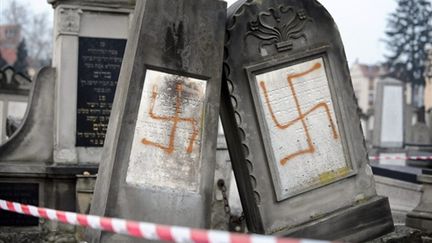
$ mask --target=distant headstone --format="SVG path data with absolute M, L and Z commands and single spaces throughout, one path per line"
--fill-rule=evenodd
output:
M 432 143 L 432 138 L 429 133 L 429 128 L 425 123 L 419 122 L 418 122 L 411 127 L 410 137 L 407 138 L 407 142 L 410 144 L 415 145 L 431 145 Z
M 99 163 L 117 83 L 134 6 L 134 2 L 126 0 L 112 0 L 108 1 L 92 0 L 48 0 L 55 8 L 54 25 L 54 44 L 53 65 L 57 70 L 57 80 L 55 120 L 55 139 L 54 162 L 61 163 Z
M 415 146 L 428 146 L 432 144 L 432 138 L 429 133 L 429 128 L 427 124 L 426 123 L 426 116 L 425 112 L 424 107 L 421 107 L 417 109 L 417 113 L 416 117 L 417 117 L 415 124 L 409 127 L 409 132 L 406 137 L 406 142 L 408 145 Z
M 390 78 L 386 78 L 378 81 L 375 102 L 375 114 L 373 140 L 373 146 L 381 148 L 402 148 L 404 144 L 405 104 L 404 86 L 402 82 L 398 80 Z
M 230 7 L 227 28 L 226 52 L 224 73 L 225 79 L 222 88 L 223 101 L 221 115 L 232 163 L 237 179 L 239 189 L 248 226 L 250 232 L 335 240 L 337 239 L 363 241 L 391 231 L 393 227 L 388 200 L 377 196 L 371 169 L 368 163 L 366 149 L 348 69 L 339 33 L 330 15 L 316 0 L 270 0 L 266 1 L 239 1 Z
M 223 53 L 224 27 L 226 12 L 226 3 L 216 0 L 150 0 L 137 2 L 132 28 L 129 36 L 109 126 L 91 209 L 91 214 L 112 216 L 143 221 L 193 227 L 209 227 L 213 187 L 219 106 L 219 98 Z M 91 242 L 129 242 L 133 240 L 123 236 L 91 232 L 90 237 Z

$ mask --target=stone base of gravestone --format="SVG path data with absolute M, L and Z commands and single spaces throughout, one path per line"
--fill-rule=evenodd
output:
M 406 224 L 407 226 L 419 229 L 428 232 L 432 232 L 432 173 L 424 171 L 423 170 L 424 174 L 417 176 L 418 180 L 423 183 L 423 193 L 420 202 L 416 208 L 407 215 Z
M 429 148 L 432 148 L 432 147 L 426 148 L 428 147 L 407 147 L 407 156 L 410 157 L 425 157 L 430 158 L 432 155 L 432 150 Z M 411 159 L 407 160 L 407 165 L 420 168 L 432 168 L 432 159 Z
M 376 184 L 377 195 L 389 197 L 390 206 L 392 211 L 393 220 L 395 224 L 405 224 L 406 215 L 418 205 L 422 192 L 422 188 L 421 183 L 417 181 L 417 175 L 421 173 L 421 169 L 412 167 L 389 165 L 373 165 L 372 167 Z
M 381 148 L 373 147 L 368 149 L 368 152 L 370 156 L 375 157 L 380 157 L 380 159 L 376 160 L 371 160 L 371 164 L 375 164 L 395 166 L 403 166 L 407 165 L 407 160 L 403 158 L 407 157 L 407 153 L 405 149 L 401 148 Z
M 75 193 L 76 189 L 76 175 L 88 171 L 93 174 L 97 173 L 97 167 L 85 166 L 75 166 L 47 165 L 39 163 L 35 163 L 29 164 L 29 162 L 21 163 L 16 162 L 12 163 L 4 163 L 0 162 L 0 198 L 3 199 L 38 206 L 68 211 L 76 211 L 76 207 L 75 203 L 76 199 Z M 6 214 L 2 213 L 0 216 L 0 235 L 5 233 L 9 235 L 19 232 L 23 234 L 27 232 L 31 235 L 35 232 L 43 233 L 42 237 L 50 235 L 54 237 L 59 234 L 65 235 L 70 235 L 70 232 L 75 232 L 74 226 L 63 225 L 56 222 L 47 220 L 41 220 L 31 217 L 24 217 L 18 214 Z M 16 241 L 6 241 L 9 242 L 26 242 L 18 240 Z
M 391 215 L 389 214 L 390 210 L 388 199 L 383 197 L 375 197 L 374 199 L 370 200 L 366 203 L 359 202 L 348 209 L 341 210 L 326 217 L 323 217 L 316 221 L 289 230 L 285 235 L 289 237 L 306 238 L 313 238 L 323 240 L 341 239 L 341 240 L 349 242 L 355 242 L 359 239 L 365 241 L 374 239 L 377 232 L 391 232 L 393 229 L 393 223 Z
M 81 175 L 77 175 L 76 188 L 76 212 L 84 214 L 88 214 L 90 210 L 91 202 L 93 196 L 96 179 L 97 175 L 92 175 L 86 171 Z M 80 240 L 84 240 L 85 234 L 85 227 L 77 227 L 76 232 L 77 238 Z

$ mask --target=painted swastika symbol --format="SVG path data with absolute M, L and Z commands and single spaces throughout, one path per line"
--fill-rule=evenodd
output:
M 151 103 L 148 113 L 151 118 L 155 120 L 166 121 L 172 122 L 172 126 L 170 132 L 168 145 L 165 145 L 153 142 L 144 138 L 141 140 L 141 144 L 153 146 L 163 150 L 168 154 L 172 154 L 175 149 L 175 141 L 177 128 L 179 123 L 183 122 L 191 124 L 192 129 L 192 133 L 189 139 L 189 143 L 186 149 L 186 153 L 192 153 L 194 143 L 199 133 L 198 128 L 198 123 L 195 118 L 185 118 L 181 117 L 182 111 L 181 102 L 182 104 L 182 99 L 183 85 L 179 83 L 176 86 L 176 93 L 175 114 L 172 116 L 162 116 L 154 114 L 154 108 L 157 98 L 158 94 L 157 89 L 157 85 L 153 86 L 152 92 Z
M 288 84 L 293 97 L 297 112 L 298 116 L 294 119 L 284 124 L 280 123 L 277 118 L 274 112 L 272 107 L 267 89 L 264 81 L 260 81 L 260 86 L 263 92 L 266 104 L 272 119 L 278 129 L 284 130 L 299 122 L 301 123 L 305 136 L 307 143 L 307 148 L 289 154 L 280 160 L 280 164 L 284 165 L 290 160 L 301 155 L 308 154 L 313 154 L 316 149 L 313 142 L 309 129 L 306 122 L 306 117 L 315 111 L 319 109 L 323 109 L 327 115 L 328 120 L 332 131 L 333 139 L 338 139 L 339 138 L 336 127 L 331 115 L 329 106 L 324 102 L 320 102 L 315 105 L 311 108 L 304 112 L 303 111 L 295 89 L 293 81 L 298 78 L 304 77 L 305 76 L 312 72 L 319 70 L 323 66 L 319 63 L 316 63 L 310 68 L 304 72 L 291 74 L 287 76 Z

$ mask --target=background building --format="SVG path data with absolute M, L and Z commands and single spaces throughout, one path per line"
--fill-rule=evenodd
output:
M 0 51 L 1 57 L 5 60 L 8 65 L 13 65 L 17 59 L 17 48 L 21 40 L 21 29 L 19 25 L 0 25 Z
M 367 114 L 369 110 L 373 107 L 375 97 L 375 93 L 376 83 L 378 79 L 383 73 L 382 68 L 377 65 L 371 65 L 361 64 L 357 62 L 352 65 L 350 70 L 351 74 L 352 83 L 359 107 L 363 114 Z

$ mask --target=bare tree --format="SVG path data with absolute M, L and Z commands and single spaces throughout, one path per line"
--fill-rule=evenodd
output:
M 52 23 L 48 19 L 48 15 L 44 14 L 32 15 L 32 20 L 30 24 L 25 30 L 25 35 L 28 40 L 28 47 L 30 59 L 30 65 L 38 68 L 49 63 L 46 63 L 51 59 L 52 53 Z
M 9 24 L 16 24 L 21 26 L 25 26 L 29 21 L 27 7 L 26 9 L 24 5 L 18 3 L 15 0 L 9 1 L 9 5 L 4 8 L 2 13 L 5 18 L 6 22 Z

